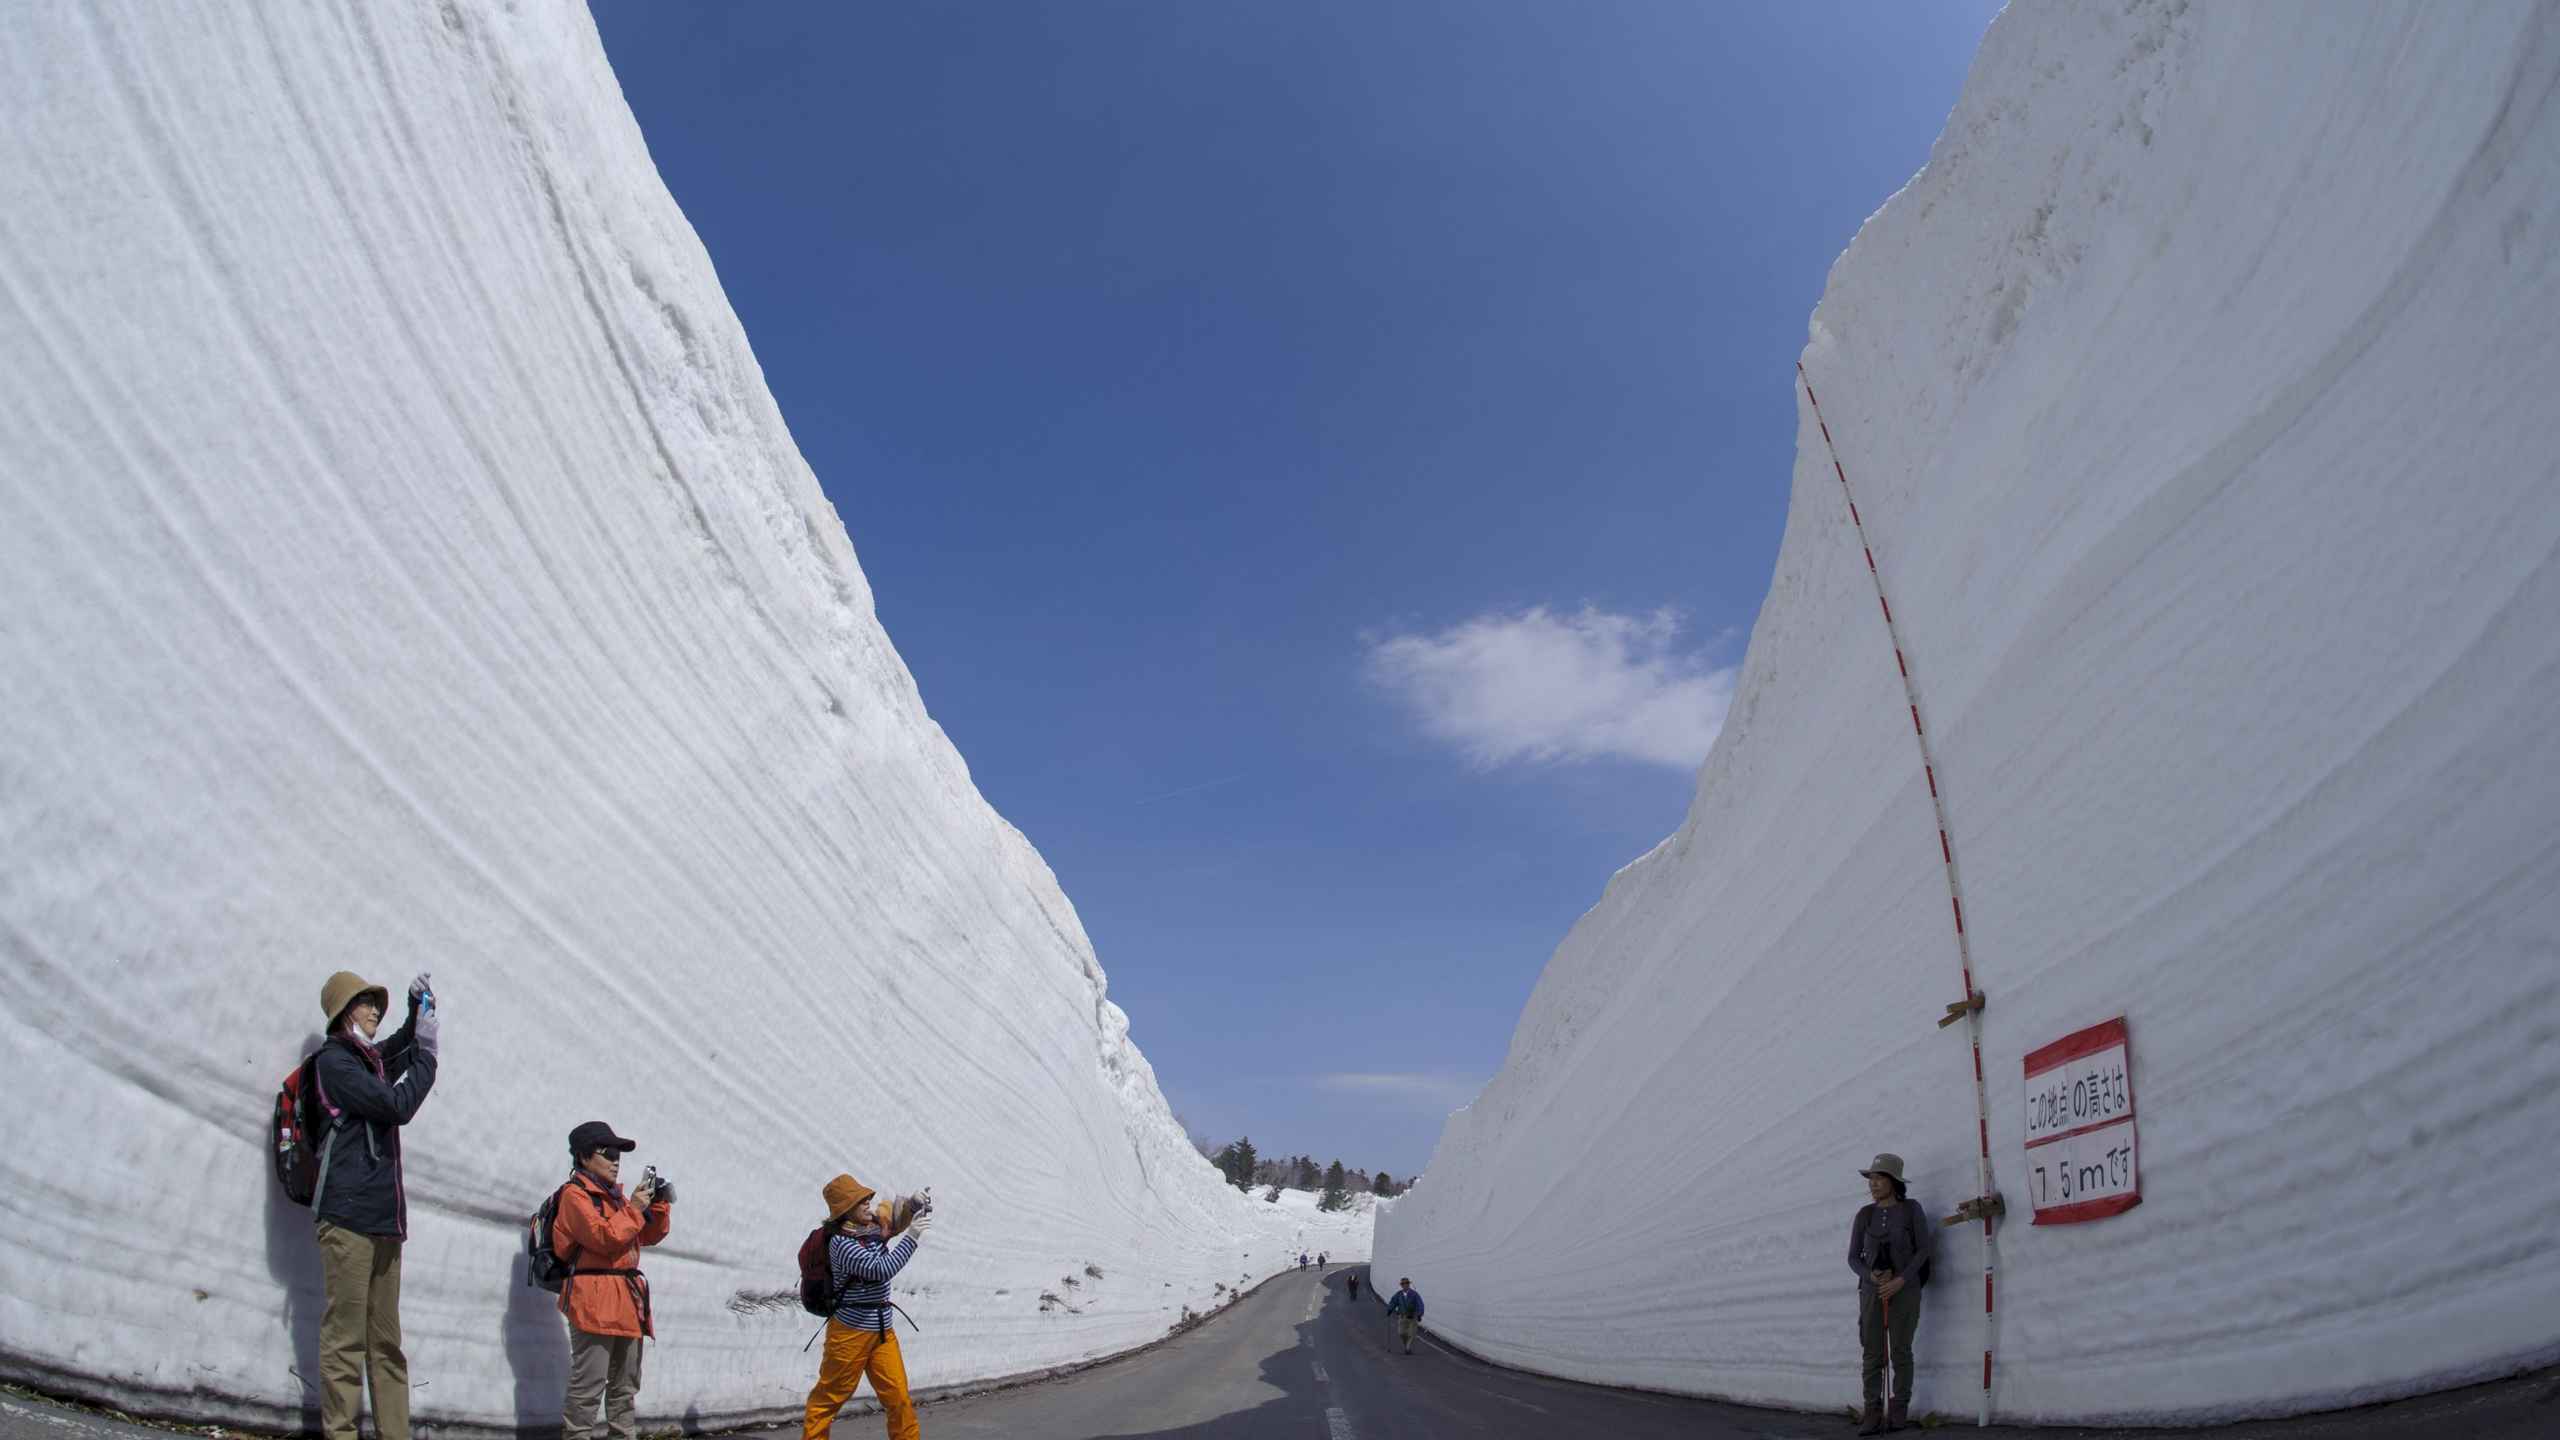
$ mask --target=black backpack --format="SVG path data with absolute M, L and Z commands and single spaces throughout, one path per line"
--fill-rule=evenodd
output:
M 527 1260 L 527 1283 L 556 1294 L 573 1272 L 573 1264 L 557 1255 L 553 1248 L 553 1235 L 562 1193 L 567 1188 L 565 1183 L 550 1194 L 530 1218 L 524 1244 Z

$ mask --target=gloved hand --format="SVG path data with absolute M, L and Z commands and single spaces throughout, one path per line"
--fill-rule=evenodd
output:
M 918 1213 L 900 1234 L 904 1237 L 920 1241 L 924 1238 L 932 1222 L 931 1213 Z
M 432 1008 L 434 1000 L 429 973 L 422 972 L 411 981 L 407 991 L 408 1010 L 413 1017 L 424 1008 Z
M 432 1058 L 437 1057 L 440 1037 L 441 1010 L 433 1001 L 430 993 L 424 1004 L 413 1009 L 409 1026 L 416 1048 Z

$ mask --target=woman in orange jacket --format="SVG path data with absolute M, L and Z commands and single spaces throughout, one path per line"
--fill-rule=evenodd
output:
M 561 1191 L 552 1237 L 554 1253 L 573 1270 L 561 1287 L 560 1310 L 568 1321 L 571 1353 L 564 1417 L 564 1440 L 585 1440 L 598 1435 L 634 1440 L 636 1394 L 641 1384 L 643 1340 L 654 1337 L 646 1278 L 638 1268 L 640 1248 L 661 1242 L 671 1229 L 672 1186 L 648 1179 L 626 1200 L 619 1182 L 620 1157 L 637 1146 L 598 1120 L 577 1125 L 568 1139 L 576 1169 Z M 597 1427 L 598 1400 L 603 1402 L 603 1427 Z

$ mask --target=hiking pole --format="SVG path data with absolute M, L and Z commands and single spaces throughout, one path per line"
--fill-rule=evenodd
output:
M 1890 1303 L 1880 1282 L 1877 1287 L 1879 1305 L 1882 1343 L 1887 1365 L 1887 1376 L 1886 1413 L 1890 1414 L 1891 1399 L 1895 1381 L 1901 1378 L 1893 1369 L 1893 1355 L 1891 1335 Z

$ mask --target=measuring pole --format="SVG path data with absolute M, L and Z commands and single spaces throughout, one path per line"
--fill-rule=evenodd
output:
M 1915 680 L 1852 489 L 1802 362 L 1795 367 L 1833 464 L 1874 587 L 1887 636 L 1894 653 L 1935 818 L 1950 901 L 1965 998 L 1961 1005 L 1970 1041 L 1978 1124 L 1978 1196 L 1986 1203 L 1992 1196 L 1987 1094 L 1982 1057 L 1982 1007 L 1974 980 L 1962 907 L 1960 881 L 1927 732 L 1923 724 Z M 1987 1426 L 1990 1420 L 1993 1340 L 1996 1217 L 1986 1209 L 1979 1217 L 1983 1226 L 1984 1268 L 1984 1341 L 1978 1425 Z

